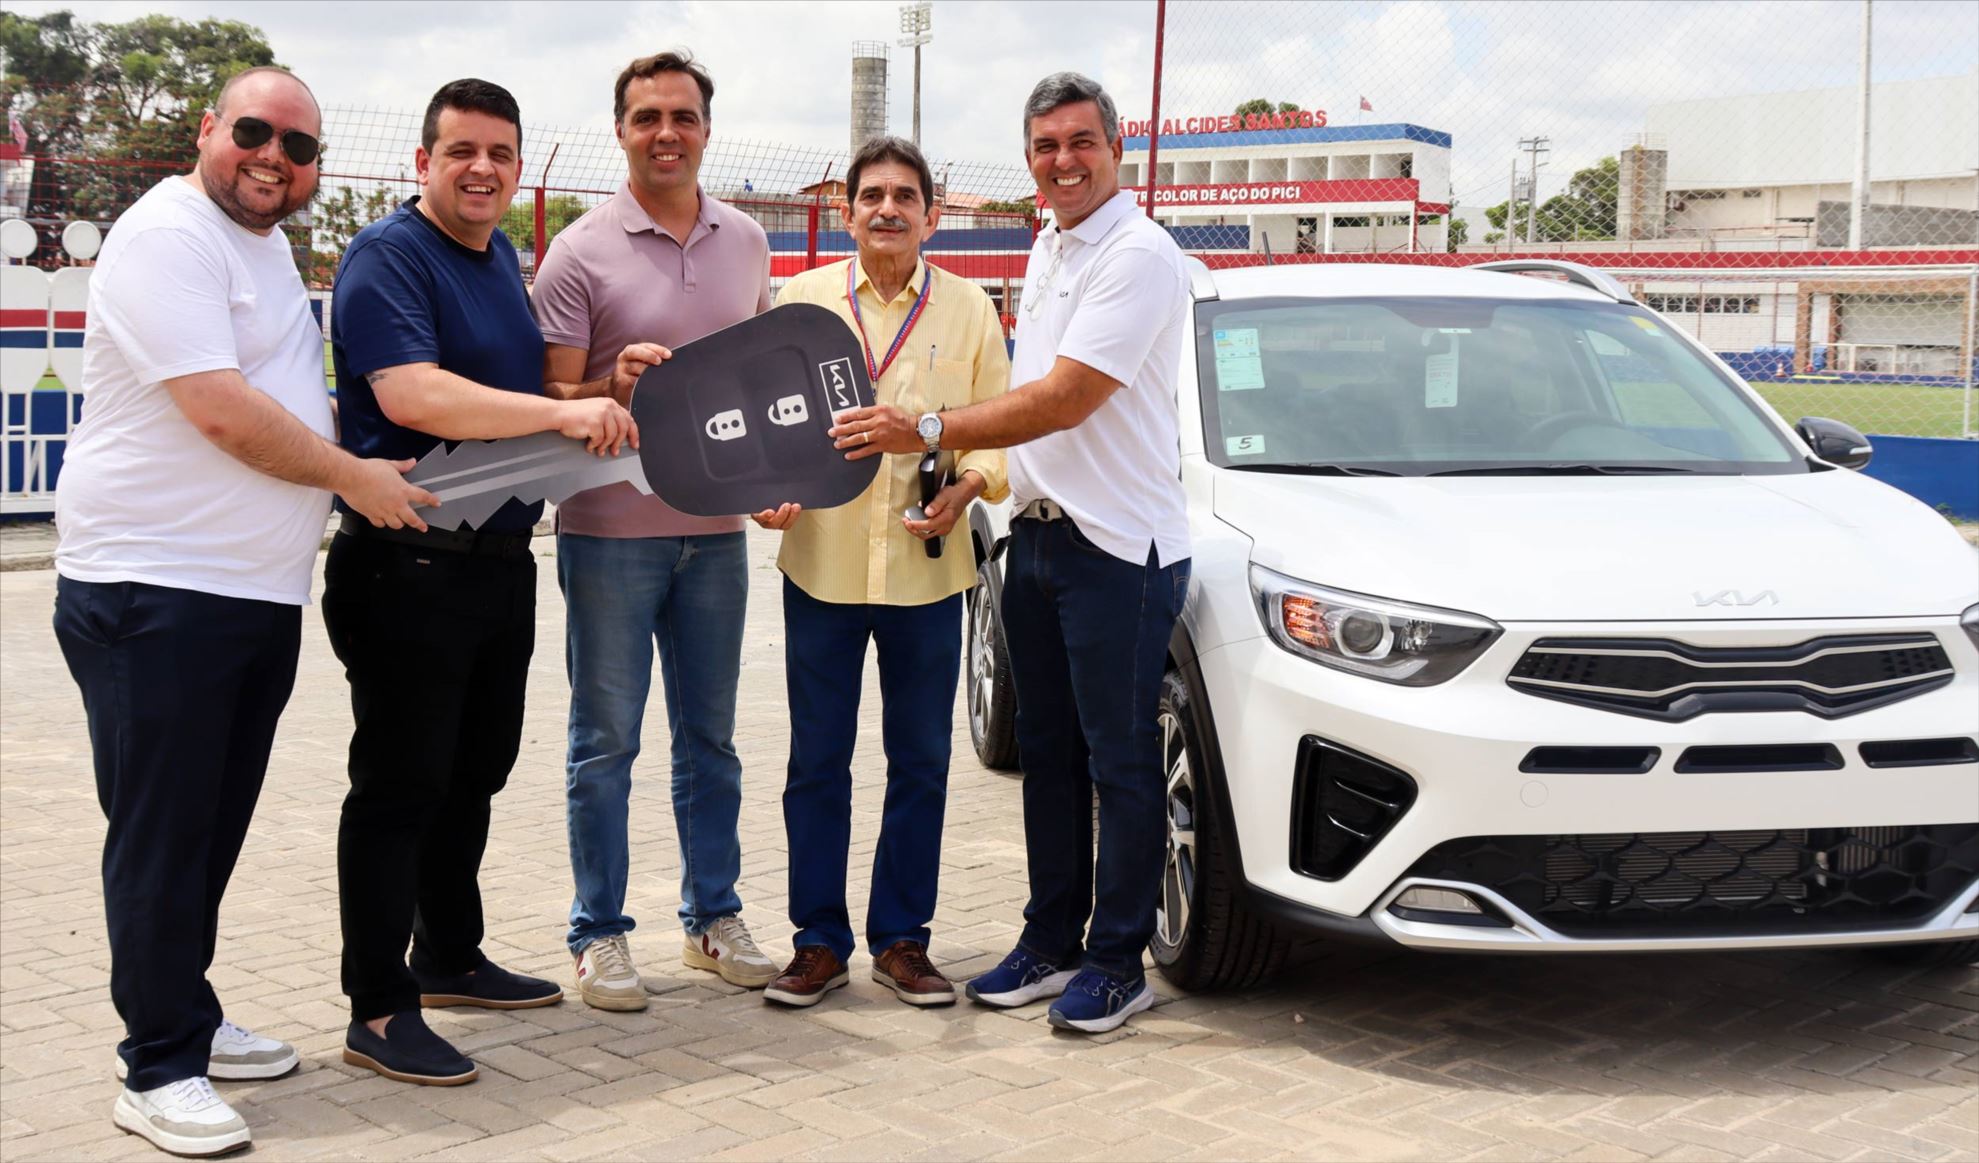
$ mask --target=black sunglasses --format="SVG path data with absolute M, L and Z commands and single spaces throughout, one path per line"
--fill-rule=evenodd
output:
M 249 116 L 242 116 L 231 120 L 231 138 L 237 147 L 244 150 L 257 150 L 275 136 L 275 128 L 266 121 Z M 295 165 L 309 165 L 319 157 L 320 143 L 316 137 L 292 129 L 283 131 L 280 137 L 281 149 Z

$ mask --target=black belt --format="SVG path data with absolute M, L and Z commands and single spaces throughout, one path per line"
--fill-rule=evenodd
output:
M 409 528 L 396 529 L 374 526 L 366 519 L 347 512 L 341 515 L 339 532 L 353 537 L 394 542 L 441 552 L 508 558 L 529 558 L 533 530 L 514 533 L 451 531 L 429 528 L 425 533 Z

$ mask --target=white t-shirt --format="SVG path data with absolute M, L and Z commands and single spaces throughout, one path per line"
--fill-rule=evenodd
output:
M 231 368 L 326 439 L 334 433 L 324 371 L 324 347 L 286 237 L 278 229 L 264 236 L 240 227 L 188 181 L 172 176 L 153 187 L 120 217 L 108 235 L 90 282 L 84 343 L 82 417 L 69 441 L 57 487 L 57 570 L 66 578 L 94 582 L 132 581 L 294 605 L 309 604 L 314 564 L 332 502 L 329 492 L 288 482 L 253 470 L 205 438 L 178 408 L 162 381 L 199 372 Z
M 1012 365 L 1013 386 L 1043 379 L 1060 355 L 1094 368 L 1123 385 L 1080 425 L 1009 449 L 1007 460 L 1014 506 L 1045 498 L 1059 503 L 1098 548 L 1138 565 L 1146 563 L 1151 543 L 1163 568 L 1190 555 L 1179 463 L 1177 404 L 1178 369 L 1186 337 L 1189 282 L 1182 254 L 1167 232 L 1143 215 L 1128 192 L 1119 193 L 1074 228 L 1041 232 L 1028 261 Z

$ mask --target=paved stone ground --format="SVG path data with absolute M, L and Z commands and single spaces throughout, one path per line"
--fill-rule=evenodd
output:
M 675 846 L 657 704 L 633 811 L 635 950 L 657 981 L 649 1012 L 614 1016 L 576 1004 L 512 1014 L 439 1011 L 433 1023 L 481 1062 L 481 1080 L 460 1090 L 406 1087 L 342 1065 L 333 844 L 348 725 L 345 685 L 309 610 L 299 686 L 282 725 L 266 790 L 226 907 L 215 981 L 233 1019 L 297 1042 L 305 1061 L 284 1080 L 222 1086 L 253 1127 L 257 1154 L 274 1158 L 980 1158 L 1975 1159 L 1979 1144 L 1979 971 L 1908 972 L 1859 955 L 1787 954 L 1694 957 L 1464 958 L 1308 949 L 1274 986 L 1235 996 L 1178 996 L 1124 1029 L 1093 1041 L 1053 1032 L 1042 1009 L 913 1011 L 870 982 L 860 954 L 851 986 L 809 1012 L 784 1012 L 678 964 Z M 0 1156 L 10 1160 L 151 1157 L 151 1148 L 109 1123 L 118 1023 L 109 1002 L 97 869 L 101 833 L 79 703 L 49 631 L 53 573 L 7 572 L 0 586 Z M 561 605 L 546 558 L 526 746 L 497 810 L 484 876 L 491 956 L 518 968 L 566 980 L 561 938 L 569 884 L 561 804 Z M 1024 888 L 1016 781 L 977 767 L 959 731 L 933 955 L 959 978 L 988 967 L 1013 941 Z M 772 539 L 753 533 L 753 590 L 738 742 L 746 765 L 744 913 L 775 957 L 789 953 L 779 792 L 787 741 Z M 862 900 L 880 800 L 876 705 L 869 705 L 861 736 L 853 896 Z

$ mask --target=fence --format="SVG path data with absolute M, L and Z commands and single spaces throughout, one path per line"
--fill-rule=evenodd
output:
M 1646 304 L 1723 355 L 1789 418 L 1824 413 L 1875 433 L 1972 438 L 1979 223 L 1979 7 L 1882 1 L 1763 5 L 1410 3 L 1352 8 L 1310 1 L 1159 0 L 1149 108 L 1124 110 L 1123 181 L 1184 246 L 1213 266 L 1342 261 L 1459 264 L 1540 255 L 1580 261 L 1614 273 Z
M 121 212 L 158 181 L 184 169 L 173 164 L 85 158 L 0 157 L 0 205 L 34 229 L 34 245 L 21 266 L 8 265 L 0 295 L 0 372 L 0 514 L 48 512 L 67 436 L 80 414 L 79 354 L 88 262 L 63 250 L 62 232 L 73 221 L 89 221 L 106 233 Z M 319 195 L 284 225 L 323 322 L 335 311 L 328 294 L 338 257 L 351 236 L 417 191 L 413 153 L 419 142 L 421 116 L 400 111 L 335 108 L 326 111 Z M 758 220 L 769 238 L 773 289 L 803 270 L 848 256 L 855 248 L 841 221 L 847 152 L 716 140 L 703 160 L 702 187 Z M 1034 188 L 1021 164 L 934 162 L 944 217 L 925 251 L 929 260 L 984 287 L 1010 328 L 1020 299 L 1023 267 L 1035 233 Z M 529 279 L 555 233 L 616 192 L 624 180 L 625 159 L 610 130 L 573 130 L 527 125 L 523 131 L 525 164 L 521 188 L 502 225 L 520 252 L 523 278 Z M 82 277 L 47 278 L 69 270 Z M 67 287 L 56 302 L 51 287 Z

